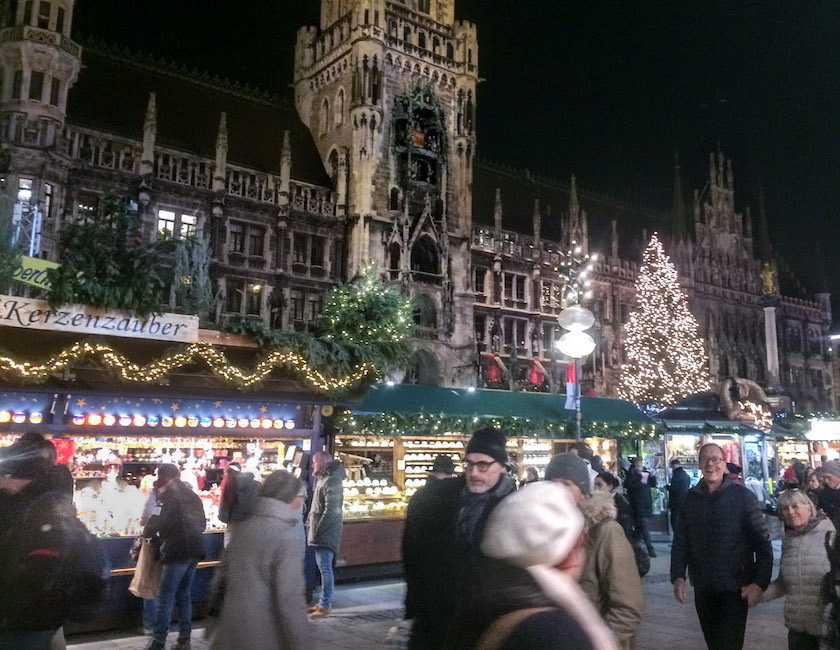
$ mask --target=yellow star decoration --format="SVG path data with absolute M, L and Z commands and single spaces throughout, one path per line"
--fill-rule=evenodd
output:
M 176 411 L 179 409 L 179 405 L 177 403 L 173 403 L 170 408 L 172 411 Z
M 83 399 L 81 399 L 77 401 L 77 406 L 82 407 L 84 407 L 86 403 L 87 402 Z
M 44 381 L 49 375 L 79 364 L 87 357 L 93 357 L 102 364 L 116 372 L 119 377 L 129 382 L 144 383 L 158 382 L 175 370 L 199 361 L 204 363 L 223 381 L 244 388 L 250 388 L 263 381 L 276 367 L 285 367 L 301 375 L 305 381 L 315 388 L 324 391 L 344 390 L 366 377 L 376 378 L 379 374 L 376 367 L 369 363 L 357 364 L 351 373 L 343 377 L 329 377 L 311 367 L 302 356 L 292 352 L 272 351 L 249 372 L 231 364 L 224 353 L 207 343 L 194 343 L 181 350 L 169 352 L 160 359 L 140 367 L 107 345 L 84 342 L 78 342 L 41 364 L 26 362 L 21 363 L 8 356 L 0 356 L 0 373 L 6 373 L 34 381 Z
M 216 408 L 220 408 L 222 404 L 221 401 L 216 401 L 215 403 L 214 401 L 214 405 Z
M 266 413 L 267 411 L 267 407 L 265 406 L 261 406 L 260 410 L 262 413 Z

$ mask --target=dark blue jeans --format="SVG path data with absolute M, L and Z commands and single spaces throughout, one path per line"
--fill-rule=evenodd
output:
M 171 620 L 173 607 L 177 603 L 179 610 L 179 640 L 188 640 L 191 635 L 191 588 L 197 565 L 195 558 L 179 562 L 164 564 L 162 572 L 160 585 L 155 603 L 156 609 L 155 615 L 154 640 L 161 644 L 165 644 Z
M 321 592 L 318 605 L 322 608 L 326 609 L 330 609 L 332 605 L 332 599 L 334 591 L 334 581 L 333 564 L 334 552 L 330 549 L 326 547 L 315 546 L 315 556 L 318 569 L 321 575 Z

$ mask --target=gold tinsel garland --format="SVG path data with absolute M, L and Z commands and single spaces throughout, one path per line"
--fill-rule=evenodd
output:
M 141 383 L 158 382 L 171 372 L 196 361 L 202 361 L 221 379 L 242 388 L 250 388 L 261 382 L 277 367 L 287 367 L 299 373 L 312 386 L 323 391 L 340 391 L 346 389 L 367 376 L 378 377 L 378 370 L 370 363 L 359 364 L 345 377 L 328 377 L 311 367 L 303 356 L 290 352 L 272 351 L 249 372 L 230 364 L 225 354 L 208 343 L 194 343 L 181 350 L 169 352 L 160 359 L 140 367 L 107 345 L 87 342 L 78 342 L 38 366 L 27 362 L 20 363 L 7 356 L 0 356 L 0 373 L 8 373 L 32 381 L 43 381 L 51 374 L 65 370 L 80 363 L 86 356 L 94 356 L 126 381 Z

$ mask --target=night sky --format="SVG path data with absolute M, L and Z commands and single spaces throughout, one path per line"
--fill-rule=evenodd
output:
M 686 200 L 708 180 L 708 154 L 719 149 L 734 160 L 737 209 L 749 206 L 757 216 L 759 187 L 763 185 L 772 241 L 812 289 L 819 289 L 820 274 L 814 261 L 817 250 L 823 259 L 826 279 L 839 307 L 840 281 L 834 262 L 840 246 L 837 214 L 840 207 L 840 5 L 835 1 L 678 0 L 635 2 L 591 0 L 457 0 L 456 15 L 478 24 L 480 74 L 478 137 L 479 155 L 563 179 L 574 173 L 582 186 L 659 209 L 672 206 L 674 151 L 679 150 Z M 251 0 L 240 4 L 217 0 L 202 2 L 78 0 L 73 33 L 81 40 L 100 39 L 291 96 L 293 49 L 297 27 L 319 22 L 318 0 Z

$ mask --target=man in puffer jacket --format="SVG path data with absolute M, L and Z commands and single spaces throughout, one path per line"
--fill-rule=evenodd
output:
M 676 598 L 681 604 L 687 600 L 686 573 L 688 569 L 695 592 L 695 605 L 707 645 L 712 650 L 739 650 L 743 645 L 748 608 L 759 602 L 771 579 L 773 556 L 767 525 L 755 495 L 745 487 L 732 483 L 726 472 L 725 454 L 720 446 L 710 442 L 699 450 L 699 464 L 704 476 L 700 483 L 689 491 L 678 524 L 673 543 L 670 572 Z
M 788 489 L 779 496 L 779 512 L 785 524 L 779 577 L 773 581 L 763 595 L 764 602 L 784 596 L 785 625 L 789 630 L 789 649 L 794 650 L 818 650 L 828 603 L 822 592 L 823 578 L 831 568 L 826 549 L 826 541 L 831 544 L 835 535 L 835 528 L 829 519 L 823 516 L 817 517 L 814 505 L 802 491 Z

